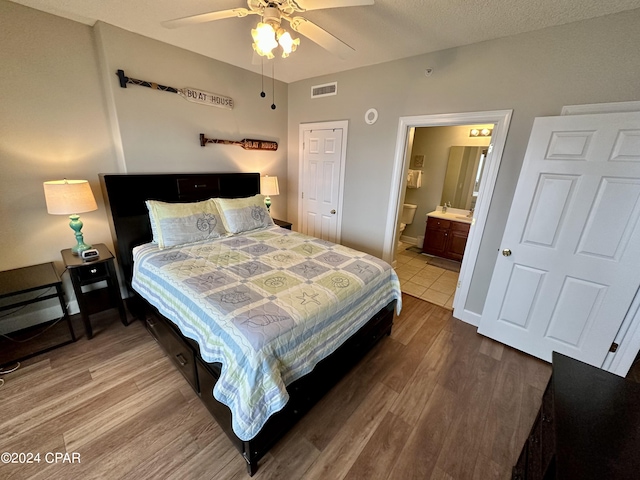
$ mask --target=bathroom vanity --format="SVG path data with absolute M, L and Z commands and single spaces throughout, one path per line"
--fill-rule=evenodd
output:
M 439 210 L 429 213 L 427 218 L 424 243 L 423 244 L 423 253 L 457 261 L 462 261 L 472 220 L 472 217 L 459 213 L 455 213 L 455 210 L 450 212 L 443 212 Z

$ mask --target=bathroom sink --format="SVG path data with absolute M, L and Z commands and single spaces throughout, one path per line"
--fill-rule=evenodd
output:
M 473 223 L 473 217 L 467 216 L 465 213 L 463 216 L 464 210 L 456 212 L 455 211 L 451 212 L 444 212 L 437 210 L 427 214 L 427 216 L 448 220 L 461 222 L 468 223 Z

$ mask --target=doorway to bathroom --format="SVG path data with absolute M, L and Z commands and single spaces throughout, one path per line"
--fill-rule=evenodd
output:
M 385 259 L 393 263 L 400 277 L 402 290 L 406 293 L 452 309 L 455 317 L 477 326 L 479 319 L 476 314 L 465 309 L 466 301 L 506 138 L 511 111 L 494 111 L 405 117 L 400 118 L 384 252 Z M 423 247 L 431 254 L 423 255 Z M 434 221 L 427 224 L 427 218 Z M 430 235 L 428 227 L 433 227 Z M 445 204 L 447 212 L 442 211 Z

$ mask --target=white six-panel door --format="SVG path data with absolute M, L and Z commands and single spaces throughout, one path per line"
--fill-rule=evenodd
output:
M 338 128 L 336 129 L 320 129 L 308 130 L 304 132 L 303 162 L 304 176 L 302 194 L 303 194 L 302 233 L 333 242 L 339 241 L 337 237 L 339 201 L 341 170 L 343 130 Z
M 487 336 L 549 361 L 553 350 L 600 367 L 640 284 L 640 113 L 603 114 L 538 118 L 534 124 L 478 331 Z

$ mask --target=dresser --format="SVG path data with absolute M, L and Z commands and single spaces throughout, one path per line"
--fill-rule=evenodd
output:
M 512 473 L 512 480 L 552 479 L 573 480 L 640 479 L 640 384 L 626 380 L 613 374 L 554 352 L 553 357 L 553 372 L 544 394 L 539 412 Z

